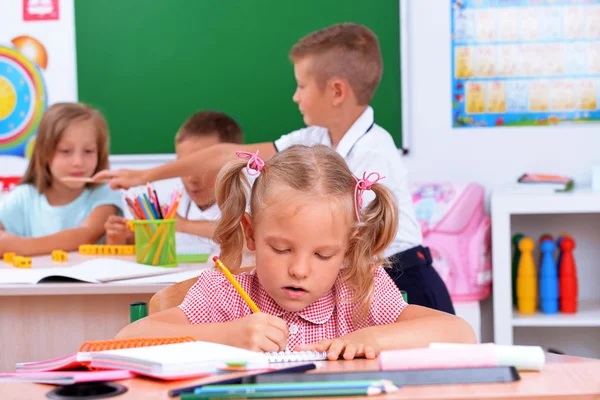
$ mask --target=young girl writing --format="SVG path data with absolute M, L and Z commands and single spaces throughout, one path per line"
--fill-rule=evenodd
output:
M 96 110 L 83 104 L 71 103 L 57 103 L 50 107 L 43 116 L 37 131 L 36 141 L 28 168 L 20 183 L 0 204 L 0 255 L 9 251 L 25 256 L 49 253 L 55 249 L 74 251 L 82 244 L 98 242 L 104 236 L 104 224 L 109 217 L 121 212 L 120 193 L 110 190 L 107 185 L 87 183 L 83 180 L 108 167 L 108 130 L 105 118 Z
M 311 147 L 295 145 L 277 154 L 265 163 L 256 154 L 238 153 L 243 159 L 228 164 L 220 173 L 216 186 L 217 199 L 222 215 L 217 226 L 214 239 L 221 247 L 221 260 L 235 270 L 241 262 L 244 239 L 249 250 L 256 252 L 256 269 L 236 278 L 262 312 L 253 313 L 224 275 L 214 270 L 204 271 L 178 307 L 163 311 L 129 325 L 120 332 L 119 337 L 188 335 L 204 340 L 260 351 L 307 350 L 328 351 L 329 359 L 363 357 L 374 358 L 381 350 L 424 346 L 433 341 L 474 342 L 474 333 L 468 324 L 458 317 L 431 309 L 405 303 L 398 288 L 382 267 L 383 252 L 395 237 L 398 210 L 392 193 L 378 182 L 382 178 L 376 172 L 355 178 L 341 156 L 328 147 L 319 145 Z M 244 170 L 257 177 L 250 194 L 250 213 L 246 213 L 248 182 Z M 365 208 L 361 208 L 363 191 L 374 191 L 375 199 Z

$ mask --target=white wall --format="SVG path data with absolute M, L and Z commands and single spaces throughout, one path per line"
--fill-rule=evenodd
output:
M 481 182 L 488 190 L 512 184 L 524 172 L 556 173 L 572 176 L 578 182 L 589 182 L 591 178 L 591 169 L 594 164 L 600 164 L 600 125 L 528 128 L 497 128 L 475 129 L 471 128 L 453 129 L 451 122 L 451 48 L 450 43 L 451 15 L 449 2 L 445 0 L 409 0 L 409 59 L 411 93 L 404 105 L 409 107 L 411 119 L 410 136 L 410 152 L 406 159 L 412 178 L 420 180 L 461 180 Z
M 409 0 L 409 71 L 410 91 L 409 98 L 404 100 L 404 106 L 409 108 L 410 121 L 409 134 L 410 152 L 405 158 L 412 180 L 473 181 L 483 184 L 488 192 L 514 184 L 519 176 L 525 172 L 554 173 L 573 177 L 578 184 L 590 184 L 592 165 L 600 165 L 600 125 L 528 128 L 453 129 L 451 122 L 451 50 L 450 36 L 451 11 L 449 2 L 445 0 Z M 515 337 L 516 343 L 535 344 L 556 348 L 578 355 L 600 356 L 600 330 L 584 328 L 550 328 L 534 329 L 518 328 Z M 584 293 L 589 292 L 590 286 L 599 287 L 595 282 L 590 282 L 588 278 L 597 277 L 597 261 L 585 264 L 583 260 L 594 260 L 593 244 L 600 244 L 600 229 L 584 218 L 562 218 L 552 222 L 554 235 L 566 229 L 588 246 L 578 246 L 579 273 Z M 524 217 L 514 222 L 514 226 L 535 238 L 548 227 L 548 220 Z M 482 304 L 482 341 L 493 340 L 492 315 L 492 303 L 488 300 Z M 569 220 L 568 228 L 560 223 Z

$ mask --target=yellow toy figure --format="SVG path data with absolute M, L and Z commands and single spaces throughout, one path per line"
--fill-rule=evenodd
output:
M 534 240 L 528 237 L 524 237 L 519 242 L 518 247 L 521 252 L 521 256 L 519 260 L 517 278 L 517 303 L 518 309 L 521 314 L 534 314 L 536 311 L 537 287 L 537 279 L 533 254 L 535 246 Z

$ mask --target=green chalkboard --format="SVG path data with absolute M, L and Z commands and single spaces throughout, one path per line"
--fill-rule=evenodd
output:
M 399 0 L 131 0 L 75 0 L 76 43 L 79 99 L 99 108 L 107 118 L 111 132 L 111 154 L 152 154 L 173 152 L 173 136 L 180 125 L 191 114 L 202 109 L 220 110 L 234 117 L 242 126 L 246 142 L 271 141 L 283 134 L 304 126 L 296 105 L 292 100 L 295 83 L 288 52 L 292 45 L 305 34 L 339 22 L 357 22 L 370 27 L 379 37 L 384 60 L 384 76 L 373 101 L 377 122 L 393 135 L 399 148 L 401 143 L 400 47 Z

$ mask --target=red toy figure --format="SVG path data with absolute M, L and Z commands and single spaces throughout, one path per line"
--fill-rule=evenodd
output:
M 562 251 L 562 256 L 559 267 L 559 285 L 560 311 L 564 313 L 577 313 L 578 291 L 578 281 L 575 260 L 572 252 L 575 247 L 575 241 L 570 237 L 565 237 L 560 243 L 560 247 Z

